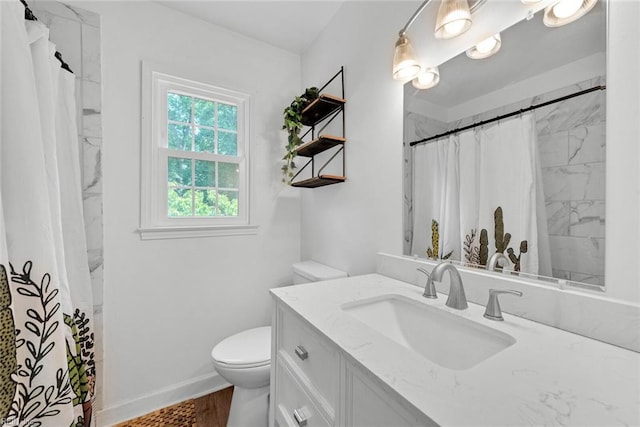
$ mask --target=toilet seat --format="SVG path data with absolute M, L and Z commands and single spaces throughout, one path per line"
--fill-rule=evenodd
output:
M 217 365 L 230 369 L 242 369 L 259 367 L 269 365 L 271 361 L 271 327 L 267 326 L 246 330 L 226 338 L 215 346 L 212 351 L 211 355 Z

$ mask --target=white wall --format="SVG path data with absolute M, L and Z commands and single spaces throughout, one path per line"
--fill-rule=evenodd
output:
M 286 189 L 280 182 L 280 162 L 286 136 L 280 131 L 282 110 L 300 90 L 300 60 L 298 56 L 176 12 L 151 2 L 77 2 L 78 6 L 100 13 L 102 30 L 104 163 L 104 378 L 104 409 L 99 415 L 99 424 L 110 424 L 208 391 L 224 383 L 214 372 L 210 357 L 212 346 L 225 337 L 246 328 L 268 324 L 270 320 L 270 300 L 267 289 L 290 282 L 290 265 L 299 259 L 299 199 L 297 190 Z M 257 236 L 249 236 L 141 241 L 136 229 L 140 226 L 140 123 L 141 63 L 143 59 L 184 69 L 184 77 L 250 93 L 252 97 L 252 166 L 255 219 L 260 228 Z
M 327 30 L 302 57 L 303 85 L 315 85 L 340 65 L 345 65 L 347 109 L 347 183 L 302 193 L 302 256 L 330 264 L 356 274 L 374 270 L 375 251 L 400 254 L 402 249 L 402 86 L 391 79 L 391 64 L 396 34 L 417 7 L 419 2 L 345 2 Z M 607 139 L 607 176 L 607 255 L 606 259 L 607 291 L 609 296 L 640 303 L 639 277 L 640 241 L 640 155 L 637 145 L 640 135 L 639 81 L 640 67 L 638 56 L 640 3 L 629 0 L 612 0 L 610 7 L 610 39 L 608 44 Z M 434 52 L 431 57 L 453 57 L 441 52 Z
M 375 253 L 379 251 L 402 254 L 402 125 L 403 103 L 402 86 L 391 79 L 391 61 L 397 32 L 414 10 L 415 4 L 404 2 L 356 2 L 346 1 L 322 36 L 304 53 L 302 63 L 303 87 L 323 85 L 341 66 L 345 66 L 346 130 L 347 141 L 345 147 L 347 182 L 340 184 L 304 191 L 301 195 L 302 258 L 309 258 L 346 271 L 351 275 L 375 271 Z

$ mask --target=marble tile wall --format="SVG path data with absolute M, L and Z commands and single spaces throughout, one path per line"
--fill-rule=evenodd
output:
M 95 410 L 101 409 L 103 356 L 102 347 L 103 262 L 102 176 L 101 165 L 102 137 L 101 118 L 101 70 L 100 17 L 95 13 L 54 1 L 32 0 L 27 2 L 38 20 L 50 28 L 50 40 L 55 43 L 57 48 L 76 76 L 76 90 L 77 122 L 80 145 L 79 149 L 81 164 L 85 227 L 87 239 L 89 264 L 91 275 L 94 303 L 94 322 L 96 349 L 95 354 L 98 379 L 96 389 Z
M 554 277 L 596 285 L 604 285 L 605 193 L 605 91 L 597 91 L 535 110 L 543 186 L 545 198 L 553 273 Z M 452 129 L 491 118 L 606 83 L 604 77 L 598 77 L 528 99 L 446 124 L 414 113 L 405 113 L 405 129 L 412 129 L 417 139 L 428 137 Z M 405 184 L 405 209 L 412 207 L 410 188 Z M 412 151 L 405 149 L 405 164 L 412 164 Z M 406 238 L 410 231 L 405 220 L 405 254 L 408 254 Z

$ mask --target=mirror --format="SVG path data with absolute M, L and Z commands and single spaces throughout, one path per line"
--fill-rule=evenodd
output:
M 464 52 L 440 66 L 440 83 L 432 89 L 418 91 L 409 82 L 404 89 L 404 254 L 437 260 L 448 259 L 466 266 L 483 267 L 494 252 L 503 252 L 511 261 L 508 268 L 533 277 L 565 280 L 600 289 L 604 286 L 605 166 L 606 2 L 600 1 L 589 13 L 573 23 L 557 28 L 544 27 L 541 12 L 503 31 L 501 51 L 487 59 L 469 59 Z M 413 142 L 433 137 L 464 126 L 470 129 L 409 146 Z M 513 116 L 475 127 L 470 126 L 515 111 Z M 520 110 L 558 99 L 562 100 L 528 112 Z

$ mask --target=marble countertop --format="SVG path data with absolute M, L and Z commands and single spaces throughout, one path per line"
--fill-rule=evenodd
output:
M 445 307 L 446 294 L 433 301 L 422 298 L 422 288 L 377 274 L 370 274 L 343 279 L 272 289 L 272 293 L 285 305 L 303 317 L 310 325 L 340 348 L 354 362 L 370 372 L 382 387 L 419 410 L 440 425 L 500 426 L 505 425 L 552 425 L 593 426 L 640 425 L 640 354 L 504 313 L 504 323 L 483 318 L 484 307 L 470 302 L 468 310 L 460 311 Z M 446 311 L 511 335 L 516 343 L 468 370 L 453 370 L 444 368 L 368 327 L 341 309 L 341 305 L 382 295 L 399 295 Z

